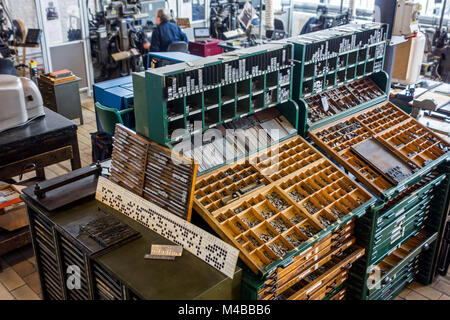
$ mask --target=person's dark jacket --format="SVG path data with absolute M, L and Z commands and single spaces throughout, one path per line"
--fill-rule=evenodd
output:
M 162 52 L 167 51 L 168 46 L 173 42 L 180 41 L 188 42 L 186 34 L 181 30 L 179 26 L 172 22 L 161 22 L 157 27 L 152 34 L 151 42 L 150 51 L 155 52 Z

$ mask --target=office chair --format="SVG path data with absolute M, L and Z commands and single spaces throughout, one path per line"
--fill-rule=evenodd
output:
M 188 45 L 186 42 L 182 41 L 175 41 L 177 42 L 173 42 L 168 46 L 167 51 L 170 52 L 179 52 L 188 53 Z
M 102 128 L 104 132 L 112 136 L 114 135 L 115 127 L 117 123 L 124 124 L 123 116 L 125 116 L 134 110 L 133 108 L 129 108 L 121 110 L 120 111 L 114 108 L 110 108 L 102 105 L 97 101 L 95 104 L 96 113 Z M 135 128 L 130 128 L 133 129 Z

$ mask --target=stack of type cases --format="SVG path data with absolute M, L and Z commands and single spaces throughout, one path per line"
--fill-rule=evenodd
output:
M 63 231 L 47 216 L 29 206 L 28 207 L 28 214 L 32 236 L 35 255 L 38 268 L 43 297 L 46 300 L 88 300 L 92 299 L 99 300 L 135 300 L 139 298 L 114 276 L 93 260 L 91 256 L 77 240 Z M 80 272 L 80 287 L 75 289 L 69 289 L 69 283 L 74 283 L 70 278 L 78 269 Z
M 276 107 L 285 116 L 292 120 L 292 126 L 297 130 L 298 106 L 291 100 L 293 67 L 292 56 L 292 45 L 287 44 L 267 44 L 210 57 L 203 58 L 190 63 L 180 63 L 146 71 L 145 73 L 137 73 L 132 76 L 136 94 L 134 104 L 136 119 L 136 132 L 162 145 L 172 148 L 181 141 L 202 133 L 209 129 L 225 125 L 233 129 L 235 123 L 245 117 Z
M 365 213 L 366 208 L 376 200 L 366 191 L 355 183 L 300 136 L 295 136 L 234 163 L 222 167 L 202 176 L 197 179 L 194 197 L 194 208 L 222 238 L 240 249 L 240 257 L 247 267 L 243 280 L 243 299 L 344 299 L 345 291 L 341 292 L 352 264 L 364 255 L 364 249 L 355 245 L 354 230 L 354 218 Z
M 378 197 L 377 201 L 364 216 L 357 220 L 355 232 L 358 244 L 366 249 L 366 255 L 355 264 L 350 275 L 347 293 L 355 299 L 392 299 L 409 283 L 414 280 L 427 284 L 431 282 L 433 275 L 433 265 L 436 259 L 438 241 L 446 209 L 449 185 L 449 171 L 450 145 L 397 107 L 388 102 L 383 104 L 379 104 L 309 132 L 309 137 L 330 156 L 351 173 Z M 373 154 L 373 159 L 364 158 L 357 152 L 369 142 L 373 145 L 378 145 L 385 149 L 384 154 L 390 154 L 404 161 L 411 170 L 406 173 L 384 172 L 372 163 L 377 156 Z

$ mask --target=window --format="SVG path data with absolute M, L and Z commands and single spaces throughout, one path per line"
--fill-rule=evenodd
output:
M 205 18 L 205 0 L 192 0 L 192 21 L 197 21 L 206 19 Z

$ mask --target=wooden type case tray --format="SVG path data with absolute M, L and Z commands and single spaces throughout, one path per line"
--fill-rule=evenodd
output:
M 110 180 L 119 185 L 151 202 L 184 219 L 190 221 L 192 209 L 193 191 L 198 165 L 193 160 L 173 152 L 168 149 L 150 141 L 122 125 L 116 124 L 112 156 Z
M 285 291 L 277 298 L 280 300 L 321 300 L 332 294 L 334 290 L 343 284 L 347 280 L 350 268 L 351 268 L 353 263 L 364 255 L 364 249 L 355 246 L 351 246 L 337 254 L 332 254 L 327 261 L 305 277 Z
M 375 139 L 386 147 L 394 155 L 418 170 L 428 166 L 432 162 L 450 156 L 450 145 L 427 128 L 391 103 L 387 102 L 364 110 L 320 128 L 313 130 L 309 133 L 310 138 L 322 149 L 340 164 L 377 195 L 382 196 L 384 192 L 396 186 L 358 155 L 351 150 L 369 139 Z
M 369 290 L 369 294 L 372 295 L 381 289 L 385 291 L 384 286 L 388 285 L 393 280 L 398 277 L 400 273 L 404 272 L 404 268 L 410 265 L 416 265 L 420 253 L 429 249 L 429 247 L 433 241 L 435 241 L 437 237 L 437 233 L 432 234 L 426 230 L 422 230 L 414 236 L 410 238 L 400 246 L 393 251 L 375 266 L 371 269 L 367 285 Z M 413 271 L 414 267 L 409 270 Z
M 326 118 L 334 116 L 334 115 L 369 101 L 380 97 L 385 94 L 375 83 L 372 79 L 366 77 L 324 92 L 312 96 L 305 99 L 308 109 L 307 121 L 309 125 Z M 326 99 L 329 107 L 326 112 L 322 103 L 322 98 Z
M 301 137 L 295 136 L 249 157 L 215 170 L 197 179 L 194 197 L 194 208 L 222 238 L 239 249 L 241 258 L 253 272 L 265 274 L 276 266 L 282 260 L 300 254 L 299 248 L 305 249 L 317 240 L 323 230 L 337 229 L 342 219 L 372 199 L 371 195 L 360 187 Z M 259 181 L 256 187 L 245 193 L 239 192 L 254 181 Z

